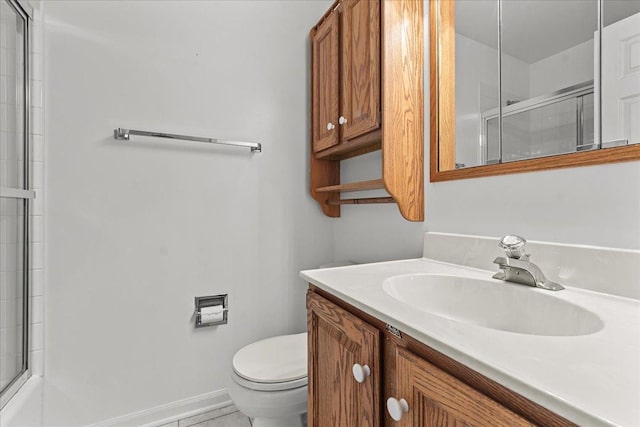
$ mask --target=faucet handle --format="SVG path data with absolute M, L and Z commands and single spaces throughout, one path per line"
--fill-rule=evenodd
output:
M 526 240 L 522 237 L 515 235 L 506 235 L 501 239 L 499 243 L 499 247 L 505 250 L 506 254 L 509 258 L 521 259 L 521 257 L 525 256 L 525 248 Z

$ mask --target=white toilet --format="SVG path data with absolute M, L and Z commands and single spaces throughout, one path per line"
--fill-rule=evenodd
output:
M 240 411 L 251 418 L 253 427 L 302 427 L 306 425 L 307 400 L 307 332 L 293 335 L 277 336 L 252 343 L 239 350 L 233 358 L 233 379 L 230 389 L 231 398 Z

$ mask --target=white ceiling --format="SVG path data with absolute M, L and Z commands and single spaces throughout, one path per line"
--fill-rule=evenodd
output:
M 502 46 L 505 53 L 529 63 L 533 63 L 593 38 L 597 25 L 597 0 L 504 0 L 502 8 L 503 22 Z M 498 41 L 498 7 L 497 0 L 457 0 L 455 12 L 456 32 L 497 49 Z M 604 24 L 607 25 L 624 17 L 640 12 L 640 0 L 605 0 L 604 5 Z

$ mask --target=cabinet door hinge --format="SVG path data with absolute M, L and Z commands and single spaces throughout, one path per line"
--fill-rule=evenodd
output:
M 390 333 L 394 335 L 399 338 L 402 338 L 402 334 L 400 330 L 388 324 L 386 324 L 386 330 Z

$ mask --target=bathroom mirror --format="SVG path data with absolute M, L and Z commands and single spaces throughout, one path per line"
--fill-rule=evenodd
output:
M 431 101 L 431 181 L 437 181 L 640 159 L 640 2 L 624 0 L 425 0 L 429 2 Z

